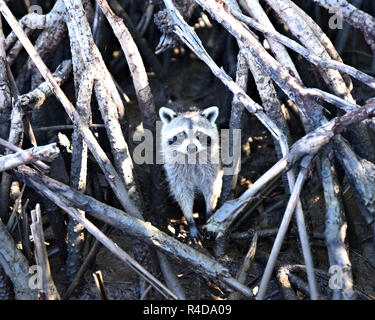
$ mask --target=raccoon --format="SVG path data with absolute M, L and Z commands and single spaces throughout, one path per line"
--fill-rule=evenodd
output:
M 220 151 L 219 134 L 215 122 L 218 116 L 219 111 L 217 107 L 213 106 L 201 111 L 186 112 L 178 114 L 170 108 L 164 107 L 160 108 L 159 115 L 163 123 L 161 130 L 161 149 L 163 156 L 165 170 L 171 193 L 178 203 L 189 225 L 189 237 L 195 241 L 200 241 L 202 237 L 195 224 L 193 217 L 193 206 L 196 191 L 202 193 L 206 204 L 206 219 L 208 219 L 215 208 L 221 192 L 223 171 L 220 162 Z

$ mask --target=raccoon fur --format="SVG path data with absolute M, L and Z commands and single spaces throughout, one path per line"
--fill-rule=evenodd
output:
M 160 108 L 159 115 L 163 123 L 161 130 L 161 148 L 167 179 L 169 183 L 170 191 L 178 203 L 189 225 L 189 237 L 196 241 L 200 240 L 201 236 L 195 224 L 193 217 L 193 206 L 196 191 L 202 193 L 206 204 L 206 218 L 207 220 L 215 208 L 221 192 L 223 171 L 222 170 L 220 160 L 220 146 L 218 129 L 215 123 L 219 112 L 217 107 L 213 106 L 201 111 L 186 112 L 178 114 L 170 108 L 164 107 Z

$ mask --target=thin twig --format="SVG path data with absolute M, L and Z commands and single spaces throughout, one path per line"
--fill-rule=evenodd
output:
M 37 265 L 41 268 L 40 273 L 42 277 L 42 287 L 39 292 L 41 300 L 59 300 L 60 296 L 52 279 L 50 266 L 48 258 L 47 251 L 45 244 L 40 206 L 41 205 L 37 204 L 34 210 L 31 211 L 32 224 L 30 226 L 34 241 L 34 245 L 35 255 Z
M 257 300 L 263 300 L 266 293 L 267 286 L 272 274 L 276 261 L 278 255 L 280 251 L 283 240 L 288 229 L 291 218 L 299 200 L 299 196 L 303 185 L 309 173 L 309 167 L 312 161 L 312 157 L 310 155 L 305 161 L 306 165 L 301 169 L 296 181 L 286 209 L 277 235 L 265 270 L 260 284 L 258 293 L 256 297 Z M 312 290 L 311 299 L 317 299 L 318 295 L 315 288 L 311 288 Z M 311 284 L 314 282 L 316 281 L 312 281 Z
M 92 274 L 94 278 L 97 289 L 101 300 L 108 300 L 105 288 L 104 287 L 104 283 L 102 274 L 103 273 L 99 270 Z
M 246 280 L 249 273 L 251 269 L 252 263 L 255 256 L 257 245 L 258 237 L 257 232 L 255 232 L 250 245 L 247 253 L 243 259 L 243 261 L 240 267 L 237 272 L 236 277 L 237 280 L 244 284 L 246 283 Z M 240 298 L 240 294 L 238 292 L 234 292 L 229 295 L 228 299 L 231 300 L 237 300 Z

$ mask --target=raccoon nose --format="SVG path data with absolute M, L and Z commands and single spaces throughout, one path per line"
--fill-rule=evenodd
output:
M 189 144 L 187 147 L 187 152 L 190 153 L 194 153 L 198 151 L 198 149 L 196 145 L 194 144 Z

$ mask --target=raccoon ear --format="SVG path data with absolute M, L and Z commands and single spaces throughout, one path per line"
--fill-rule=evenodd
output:
M 159 114 L 160 118 L 164 124 L 167 124 L 172 121 L 172 120 L 176 115 L 176 113 L 171 109 L 165 107 L 161 107 L 159 111 Z
M 219 108 L 215 106 L 213 106 L 208 108 L 204 110 L 203 110 L 201 114 L 205 117 L 212 123 L 214 123 L 216 120 L 218 116 L 219 112 Z

